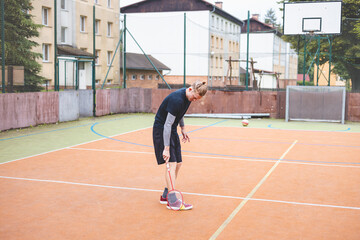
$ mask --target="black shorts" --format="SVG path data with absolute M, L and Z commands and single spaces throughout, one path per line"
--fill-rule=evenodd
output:
M 155 153 L 158 165 L 166 163 L 164 162 L 163 155 L 164 146 L 163 137 L 163 129 L 153 127 L 153 141 Z M 181 149 L 180 139 L 177 133 L 171 132 L 170 141 L 170 157 L 169 161 L 171 162 L 175 162 L 179 163 L 182 162 Z

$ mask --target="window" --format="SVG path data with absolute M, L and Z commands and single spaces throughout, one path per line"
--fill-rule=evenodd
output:
M 100 80 L 96 79 L 95 82 L 96 84 L 100 84 Z
M 95 57 L 96 55 L 95 61 L 95 65 L 99 65 L 100 61 L 99 60 L 100 54 L 100 50 L 95 50 Z
M 43 62 L 49 62 L 50 45 L 51 44 L 43 44 Z
M 152 80 L 152 75 L 148 75 L 148 80 Z
M 107 79 L 107 80 L 106 84 L 109 85 L 112 83 L 112 79 Z
M 155 79 L 158 80 L 160 79 L 160 76 L 158 75 L 156 75 Z
M 225 30 L 224 29 L 224 26 L 223 19 L 221 19 L 221 31 Z
M 211 47 L 214 48 L 215 47 L 214 44 L 214 36 L 212 34 L 211 39 Z
M 97 4 L 98 4 L 98 0 L 94 0 L 94 3 Z
M 84 16 L 80 16 L 80 32 L 85 32 L 86 17 Z
M 111 8 L 111 0 L 107 0 L 107 7 L 110 8 Z
M 145 80 L 145 75 L 140 75 L 140 80 Z
M 66 0 L 61 0 L 61 9 L 66 9 Z
M 220 38 L 216 37 L 216 48 L 219 48 L 219 39 Z
M 81 70 L 85 70 L 85 63 L 83 62 L 78 62 L 78 69 Z
M 112 51 L 108 51 L 107 54 L 107 66 L 110 66 L 112 58 Z
M 96 19 L 95 22 L 95 34 L 98 35 L 99 35 L 99 32 L 100 28 L 99 30 L 100 26 L 100 20 Z
M 211 26 L 214 27 L 215 25 L 215 18 L 216 17 L 212 16 Z
M 66 27 L 61 27 L 61 43 L 65 43 L 66 41 Z
M 219 29 L 219 17 L 217 17 L 216 20 L 216 28 Z
M 110 22 L 108 22 L 107 27 L 107 37 L 111 37 L 112 27 L 112 23 Z
M 135 74 L 131 76 L 133 77 L 130 79 L 135 80 L 137 79 L 137 75 Z
M 43 6 L 42 11 L 42 24 L 46 26 L 48 26 L 48 18 L 49 10 L 48 8 L 44 8 Z
M 220 48 L 223 49 L 223 38 L 220 38 L 220 42 L 221 42 Z

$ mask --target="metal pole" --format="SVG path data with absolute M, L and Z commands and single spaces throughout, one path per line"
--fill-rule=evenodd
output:
M 249 69 L 248 67 L 249 59 L 249 34 L 250 18 L 250 11 L 248 11 L 247 26 L 247 49 L 246 66 L 246 90 L 248 90 L 248 85 L 249 75 L 249 71 L 248 73 Z
M 126 88 L 126 29 L 127 31 L 126 26 L 126 13 L 124 16 L 124 28 L 123 32 L 124 36 L 123 49 L 123 78 L 124 83 L 123 84 L 123 88 Z
M 93 5 L 93 55 L 92 70 L 92 80 L 93 98 L 93 117 L 96 117 L 96 88 L 95 84 L 96 72 L 95 73 L 96 68 L 95 64 L 96 54 L 96 47 L 95 30 L 95 5 Z
M 319 66 L 320 50 L 320 36 L 317 37 L 318 41 L 318 45 L 317 58 L 317 84 L 316 84 L 318 87 L 319 75 L 319 69 L 320 71 Z M 330 82 L 330 79 L 329 80 Z
M 59 91 L 58 70 L 57 53 L 57 0 L 54 0 L 54 85 L 55 83 L 54 88 L 55 91 Z
M 186 13 L 184 13 L 184 75 L 183 79 L 185 80 L 183 80 L 184 88 L 186 87 Z
M 66 81 L 67 67 L 66 69 L 67 65 L 66 67 L 67 63 L 67 62 L 65 59 L 64 64 L 64 91 L 66 88 Z
M 79 90 L 79 66 L 78 68 L 79 64 L 78 66 L 79 61 L 77 59 L 75 62 L 75 77 L 76 79 L 75 90 Z
M 2 93 L 5 93 L 5 28 L 4 30 L 5 25 L 5 21 L 4 16 L 5 12 L 4 7 L 4 1 L 6 0 L 1 0 L 1 43 L 2 53 L 1 57 L 2 65 Z
M 303 62 L 303 86 L 305 86 L 306 69 L 306 52 L 307 38 L 305 34 L 304 36 L 304 42 L 305 40 L 304 47 L 304 51 L 303 55 L 304 53 Z
M 330 47 L 329 52 L 329 77 L 328 86 L 330 86 L 331 75 L 331 71 L 332 55 L 332 36 L 330 36 L 329 39 L 329 43 Z

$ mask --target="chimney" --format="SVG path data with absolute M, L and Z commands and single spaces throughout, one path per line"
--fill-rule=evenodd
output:
M 259 14 L 252 14 L 252 18 L 258 20 L 259 20 Z
M 215 6 L 221 9 L 222 9 L 223 3 L 224 2 L 222 2 L 218 1 L 220 2 L 215 2 Z

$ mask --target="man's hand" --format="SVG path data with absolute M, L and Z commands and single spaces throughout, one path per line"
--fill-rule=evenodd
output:
M 169 149 L 170 147 L 169 146 L 165 146 L 163 153 L 163 158 L 167 164 L 167 162 L 168 162 L 170 158 L 170 154 Z
M 186 143 L 187 141 L 190 142 L 190 139 L 185 130 L 185 127 L 181 127 L 181 132 L 183 137 L 182 140 L 183 143 Z

